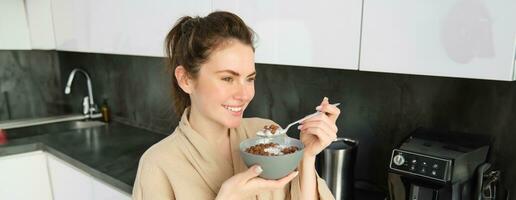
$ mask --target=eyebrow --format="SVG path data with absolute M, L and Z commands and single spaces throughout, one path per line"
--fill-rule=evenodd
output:
M 240 75 L 239 73 L 232 70 L 221 70 L 216 72 L 217 73 L 229 73 L 235 76 L 240 76 Z M 256 75 L 256 71 L 254 71 L 254 72 L 248 75 L 247 77 L 249 77 L 255 75 Z

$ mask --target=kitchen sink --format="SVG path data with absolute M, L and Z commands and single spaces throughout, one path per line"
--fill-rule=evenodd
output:
M 46 124 L 19 128 L 16 128 L 5 130 L 8 139 L 13 139 L 38 135 L 44 134 L 53 133 L 65 132 L 71 130 L 87 128 L 91 128 L 104 126 L 108 125 L 106 123 L 99 121 L 65 121 L 67 122 L 62 122 Z
M 73 121 L 75 122 L 71 122 L 69 127 L 72 129 L 92 128 L 93 127 L 103 126 L 107 124 L 106 123 L 99 121 Z

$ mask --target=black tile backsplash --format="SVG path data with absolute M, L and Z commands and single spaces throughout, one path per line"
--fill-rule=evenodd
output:
M 59 52 L 60 65 L 63 76 L 62 84 L 64 85 L 68 75 L 74 68 L 81 68 L 86 70 L 90 75 L 92 79 L 95 103 L 100 106 L 105 98 L 106 99 L 114 119 L 129 124 L 166 134 L 171 133 L 171 130 L 178 124 L 178 119 L 173 113 L 169 88 L 169 80 L 161 58 L 126 56 L 98 54 L 91 54 L 67 52 Z M 83 76 L 72 85 L 72 93 L 64 98 L 70 103 L 66 109 L 71 112 L 80 112 L 82 109 L 82 97 L 87 96 L 86 83 Z
M 256 96 L 246 112 L 246 116 L 255 116 L 269 118 L 283 125 L 312 112 L 324 96 L 328 96 L 331 102 L 341 102 L 342 115 L 338 121 L 339 136 L 357 139 L 360 143 L 355 178 L 373 183 L 386 190 L 386 170 L 392 148 L 402 141 L 411 131 L 420 126 L 440 128 L 491 136 L 493 144 L 489 160 L 498 168 L 502 170 L 504 185 L 514 193 L 516 189 L 516 151 L 511 150 L 516 140 L 516 102 L 516 82 L 509 82 L 422 76 L 366 72 L 346 70 L 257 64 Z M 95 100 L 99 105 L 105 97 L 111 108 L 115 120 L 165 134 L 171 133 L 179 121 L 173 111 L 170 95 L 170 80 L 162 58 L 68 52 L 42 52 L 47 56 L 42 56 L 40 51 L 22 53 L 26 57 L 20 60 L 38 60 L 48 66 L 49 60 L 59 58 L 59 70 L 49 74 L 61 74 L 56 80 L 61 82 L 51 85 L 55 98 L 47 101 L 46 106 L 62 105 L 61 100 L 67 103 L 61 108 L 66 112 L 80 112 L 82 108 L 82 97 L 86 95 L 86 85 L 82 77 L 77 79 L 69 96 L 63 96 L 62 91 L 69 72 L 74 68 L 79 67 L 88 71 L 92 77 Z M 0 52 L 2 58 L 14 52 Z M 0 67 L 4 66 L 6 61 L 0 60 Z M 33 77 L 33 82 L 45 77 Z M 30 91 L 24 94 L 29 97 Z
M 61 77 L 58 62 L 58 54 L 54 51 L 20 51 L 0 50 L 0 120 L 18 119 L 50 116 L 64 113 L 62 96 L 64 91 L 60 88 Z

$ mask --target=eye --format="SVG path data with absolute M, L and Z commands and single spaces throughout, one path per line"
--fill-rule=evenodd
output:
M 246 80 L 248 80 L 248 82 L 254 82 L 256 78 L 257 77 L 250 77 Z
M 228 82 L 232 82 L 233 80 L 233 78 L 231 77 L 223 77 L 222 80 Z

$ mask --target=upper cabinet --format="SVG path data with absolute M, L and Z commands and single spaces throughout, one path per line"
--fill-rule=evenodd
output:
M 53 26 L 51 4 L 51 0 L 25 0 L 26 6 L 26 14 L 28 21 L 30 35 L 31 47 L 33 49 L 42 49 L 47 50 L 52 49 L 56 49 L 55 45 L 54 32 Z
M 0 0 L 0 49 L 7 50 L 53 49 L 55 49 L 55 45 L 50 0 Z
M 361 46 L 360 70 L 442 76 L 502 80 L 514 80 L 514 69 L 516 38 L 516 1 L 510 0 L 489 1 L 485 0 L 436 0 L 432 1 L 416 0 L 393 0 L 389 1 L 379 0 L 366 0 L 364 4 L 363 28 Z
M 280 1 L 274 0 L 246 1 L 230 0 L 213 0 L 213 10 L 221 10 L 233 12 L 238 15 L 257 33 L 256 50 L 256 63 L 264 63 L 333 68 L 348 69 L 358 69 L 358 64 L 362 0 L 332 0 L 323 2 L 306 0 L 284 0 Z
M 0 49 L 4 50 L 8 50 L 12 49 L 17 50 L 26 50 L 31 49 L 30 41 L 29 32 L 24 2 L 23 0 L 0 0 Z
M 157 56 L 164 56 L 164 38 L 179 17 L 186 15 L 205 15 L 209 13 L 211 9 L 211 0 L 181 1 L 183 0 L 160 0 L 151 2 L 143 1 L 136 1 L 114 0 L 109 1 L 97 0 L 52 0 L 54 26 L 55 28 L 57 49 L 62 50 L 86 52 L 109 53 L 132 55 Z
M 154 2 L 114 0 L 109 1 L 95 0 L 1 0 L 0 5 L 0 49 L 53 49 L 71 51 L 164 57 L 164 40 L 168 32 L 179 18 L 186 15 L 205 16 L 212 11 L 221 10 L 237 13 L 256 33 L 256 62 L 260 63 L 362 70 L 370 71 L 499 80 L 514 80 L 516 76 L 515 69 L 516 45 L 516 1 L 512 0 L 437 0 L 433 1 L 415 0 L 345 0 L 333 0 L 321 2 L 306 0 L 271 0 L 249 1 L 227 0 L 199 0 L 193 1 L 171 0 L 158 0 Z

